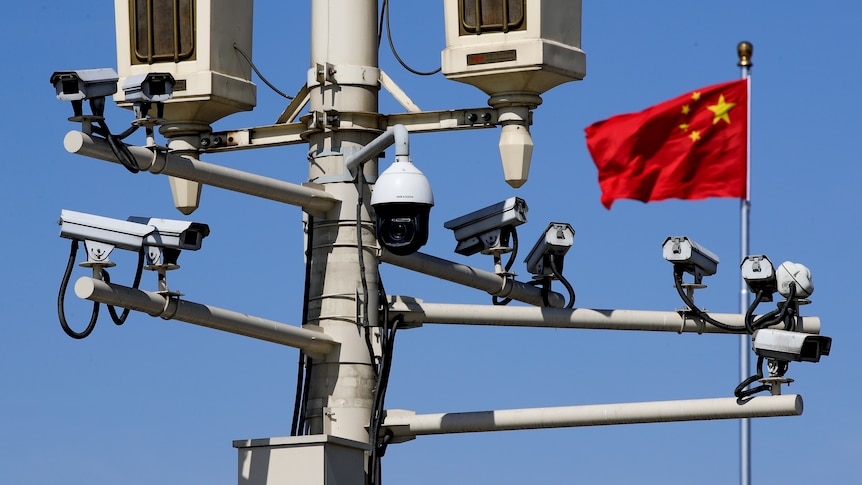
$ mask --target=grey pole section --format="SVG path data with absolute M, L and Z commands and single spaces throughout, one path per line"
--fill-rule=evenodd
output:
M 377 52 L 377 0 L 312 0 L 311 5 L 311 32 L 310 69 L 308 78 L 309 110 L 320 120 L 323 130 L 309 135 L 309 180 L 324 185 L 326 192 L 334 195 L 343 203 L 309 219 L 311 249 L 306 325 L 319 327 L 342 345 L 323 359 L 314 359 L 306 371 L 310 373 L 305 419 L 306 429 L 299 434 L 323 434 L 367 443 L 375 377 L 372 350 L 377 352 L 378 292 L 379 283 L 376 238 L 371 217 L 370 188 L 367 184 L 354 182 L 345 167 L 344 155 L 357 152 L 381 133 L 378 106 L 379 74 Z M 360 171 L 372 182 L 377 177 L 377 160 L 373 159 L 364 164 Z M 357 113 L 349 127 L 338 127 L 339 113 Z
M 383 426 L 393 433 L 396 440 L 406 440 L 421 435 L 518 430 L 647 423 L 726 419 L 736 419 L 742 417 L 800 416 L 803 411 L 803 401 L 800 395 L 755 396 L 741 404 L 736 398 L 724 398 L 611 404 L 470 412 L 417 415 L 411 411 L 389 410 Z
M 241 313 L 170 297 L 157 293 L 122 286 L 87 277 L 82 277 L 75 283 L 75 292 L 78 297 L 106 304 L 144 312 L 154 317 L 160 317 L 166 320 L 176 320 L 301 349 L 307 353 L 324 354 L 331 352 L 339 344 L 322 332 L 298 327 Z
M 140 169 L 156 174 L 162 174 L 259 197 L 298 206 L 310 212 L 330 210 L 339 202 L 331 195 L 323 191 L 267 177 L 184 157 L 171 153 L 155 151 L 144 147 L 127 145 L 129 151 L 134 157 Z M 84 132 L 69 131 L 64 140 L 64 146 L 68 152 L 112 162 L 119 163 L 105 139 L 95 138 Z
M 723 334 L 728 332 L 711 324 L 671 311 L 651 311 L 574 308 L 542 308 L 519 306 L 505 306 L 425 303 L 419 300 L 410 300 L 399 296 L 390 306 L 390 314 L 403 316 L 405 323 L 416 324 L 470 325 L 481 326 L 515 326 L 522 327 L 609 330 Z M 800 318 L 796 331 L 812 334 L 819 334 L 821 326 L 819 317 L 807 316 Z M 712 317 L 728 325 L 744 326 L 744 315 L 711 313 Z M 776 323 L 777 328 L 784 323 Z
M 492 295 L 504 298 L 508 298 L 538 306 L 544 306 L 541 288 L 517 281 L 510 277 L 506 277 L 482 270 L 439 258 L 419 252 L 406 256 L 400 256 L 392 254 L 384 250 L 381 255 L 382 261 L 393 265 L 484 291 Z M 552 307 L 563 307 L 565 303 L 565 296 L 551 290 L 547 296 L 548 303 Z
M 750 69 L 752 65 L 751 59 L 753 52 L 753 45 L 748 42 L 740 42 L 737 47 L 739 59 L 738 65 L 741 69 L 741 77 L 749 80 L 747 101 L 748 105 L 747 114 L 749 118 L 746 122 L 747 126 L 746 155 L 747 162 L 746 173 L 746 192 L 745 197 L 741 202 L 741 253 L 740 260 L 748 256 L 749 250 L 750 206 L 750 99 Z M 740 468 L 741 472 L 740 481 L 741 485 L 750 485 L 751 479 L 751 425 L 750 418 L 743 418 L 740 422 Z M 751 340 L 749 335 L 740 335 L 740 382 L 751 376 L 750 365 Z M 740 279 L 740 313 L 744 314 L 750 304 L 750 298 L 747 284 L 744 279 Z

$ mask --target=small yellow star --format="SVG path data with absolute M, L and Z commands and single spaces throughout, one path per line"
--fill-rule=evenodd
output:
M 720 94 L 719 100 L 717 104 L 712 106 L 708 106 L 707 108 L 714 113 L 713 124 L 715 124 L 720 120 L 722 120 L 729 124 L 730 120 L 728 113 L 737 103 L 726 103 L 724 96 Z
M 694 101 L 698 101 L 700 99 L 701 95 L 701 93 L 697 91 L 696 91 L 692 93 L 692 98 Z
M 695 130 L 688 136 L 691 138 L 692 142 L 696 142 L 697 141 L 701 138 L 700 133 L 700 131 Z
M 679 128 L 684 131 L 687 131 L 689 127 L 689 124 L 685 123 L 679 125 Z
M 682 106 L 682 114 L 686 115 L 689 114 L 690 110 L 690 106 L 687 104 Z

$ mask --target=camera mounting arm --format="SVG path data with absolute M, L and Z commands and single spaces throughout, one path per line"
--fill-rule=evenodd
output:
M 396 147 L 396 161 L 405 160 L 409 155 L 409 144 L 408 129 L 403 125 L 399 124 L 386 131 L 366 145 L 366 146 L 350 155 L 347 155 L 344 160 L 346 171 L 351 173 L 360 165 L 377 156 L 390 146 L 394 144 Z

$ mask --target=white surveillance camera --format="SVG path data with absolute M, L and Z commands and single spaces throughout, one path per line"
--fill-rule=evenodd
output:
M 161 218 L 129 217 L 128 221 L 146 225 L 153 227 L 155 231 L 147 236 L 144 241 L 144 245 L 181 250 L 197 250 L 201 248 L 203 238 L 209 235 L 210 230 L 207 224 L 178 220 L 174 220 Z
M 806 298 L 813 293 L 814 287 L 810 270 L 802 264 L 786 261 L 780 265 L 776 271 L 777 291 L 786 298 L 789 298 L 791 293 L 789 284 L 794 283 L 796 288 L 795 295 L 796 298 Z
M 474 254 L 480 251 L 487 252 L 507 245 L 511 230 L 527 221 L 526 216 L 528 208 L 526 203 L 523 199 L 516 197 L 511 198 L 446 222 L 443 227 L 454 231 L 454 235 L 457 241 L 455 252 L 467 256 Z
M 57 71 L 52 74 L 50 81 L 55 87 L 57 98 L 63 101 L 80 101 L 86 99 L 103 98 L 114 94 L 117 90 L 118 75 L 114 69 L 108 68 L 97 69 Z
M 175 80 L 170 73 L 165 73 L 149 72 L 151 73 L 140 74 L 127 77 L 122 84 L 122 88 L 124 92 L 126 101 L 133 102 L 163 102 L 168 100 L 172 97 Z
M 759 356 L 786 362 L 794 361 L 819 362 L 821 356 L 829 356 L 832 339 L 829 337 L 777 329 L 759 329 L 753 334 L 752 345 L 754 352 Z
M 154 227 L 144 224 L 120 220 L 89 214 L 62 209 L 60 221 L 61 231 L 60 236 L 64 238 L 96 242 L 106 244 L 126 250 L 139 251 L 144 245 L 144 239 L 155 231 Z
M 395 162 L 378 177 L 370 200 L 376 215 L 376 232 L 378 241 L 392 254 L 403 256 L 414 253 L 428 241 L 430 208 L 435 204 L 430 184 L 424 174 L 405 156 L 397 156 Z
M 525 260 L 528 273 L 539 276 L 555 276 L 552 266 L 562 273 L 564 256 L 572 245 L 575 232 L 570 224 L 551 222 L 547 228 L 534 246 Z
M 718 256 L 699 245 L 687 237 L 668 237 L 663 244 L 663 258 L 693 275 L 698 284 L 703 276 L 709 276 L 715 274 L 719 260 Z
M 774 268 L 770 260 L 764 255 L 751 255 L 745 257 L 740 265 L 742 276 L 752 291 L 757 292 L 762 292 L 766 301 L 772 301 L 772 295 L 777 289 L 777 283 Z
M 133 217 L 126 221 L 62 209 L 60 222 L 61 228 L 60 237 L 84 241 L 87 248 L 89 260 L 107 263 L 109 254 L 115 247 L 136 252 L 145 247 L 166 249 L 173 251 L 167 256 L 174 263 L 181 250 L 200 250 L 202 239 L 209 234 L 209 227 L 205 224 L 174 220 Z
M 151 72 L 127 77 L 124 81 L 122 87 L 126 101 L 133 103 L 133 110 L 137 118 L 141 119 L 146 117 L 151 106 L 155 104 L 157 108 L 157 118 L 163 117 L 164 102 L 172 98 L 175 81 L 170 73 Z

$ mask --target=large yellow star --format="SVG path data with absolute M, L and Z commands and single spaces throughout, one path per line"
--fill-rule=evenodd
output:
M 729 124 L 730 120 L 728 113 L 737 103 L 727 103 L 723 95 L 720 95 L 718 103 L 716 105 L 708 106 L 707 108 L 714 113 L 713 124 L 716 124 L 720 120 L 722 120 Z

